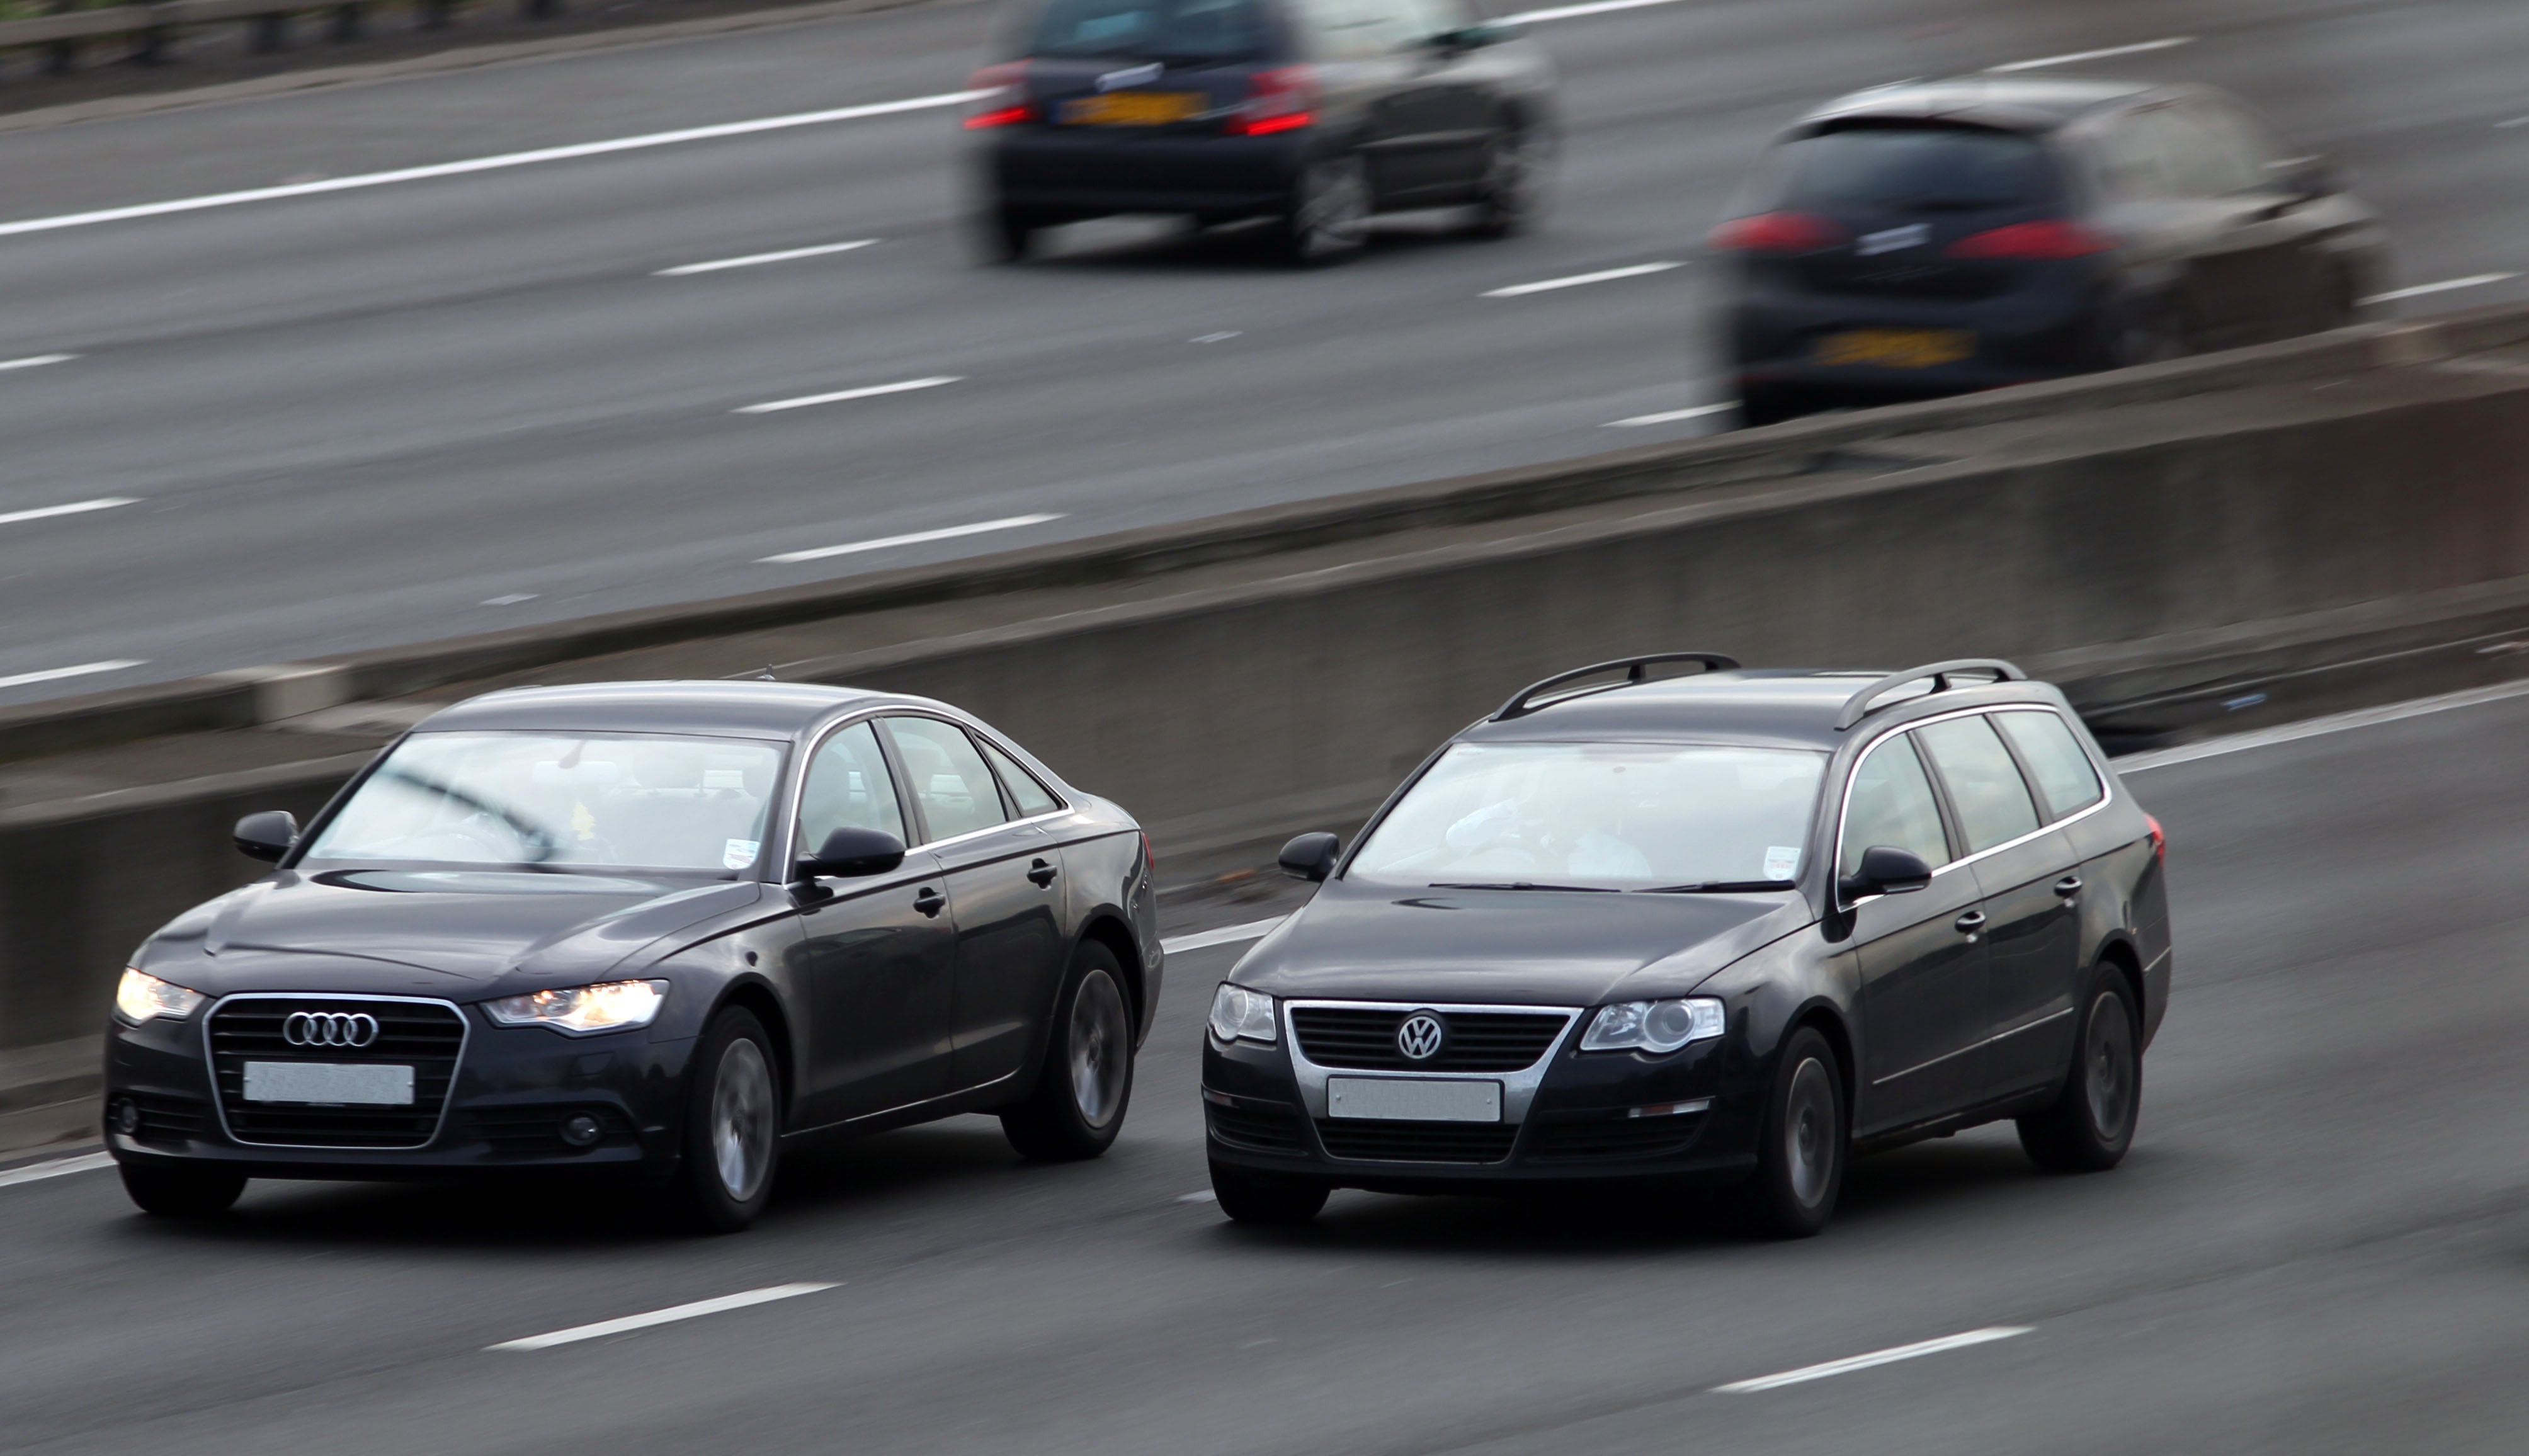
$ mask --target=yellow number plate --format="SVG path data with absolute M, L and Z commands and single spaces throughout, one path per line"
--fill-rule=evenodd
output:
M 1205 93 L 1117 91 L 1068 100 L 1061 105 L 1060 120 L 1067 125 L 1141 126 L 1162 125 L 1188 120 L 1204 110 L 1209 99 Z
M 1826 336 L 1815 346 L 1814 362 L 1831 366 L 1864 365 L 1897 368 L 1927 368 L 1971 358 L 1975 351 L 1974 334 L 1961 330 L 1857 330 Z

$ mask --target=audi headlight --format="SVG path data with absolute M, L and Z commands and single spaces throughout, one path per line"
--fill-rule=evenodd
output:
M 1726 1021 L 1724 1003 L 1716 998 L 1686 998 L 1615 1003 L 1599 1009 L 1582 1043 L 1583 1052 L 1638 1050 L 1663 1053 L 1673 1052 L 1694 1042 L 1721 1037 Z
M 1212 1034 L 1224 1043 L 1242 1039 L 1271 1045 L 1278 1035 L 1274 999 L 1266 995 L 1225 983 L 1218 988 L 1209 1018 Z
M 670 983 L 664 980 L 632 980 L 546 991 L 486 1001 L 485 1012 L 498 1024 L 510 1026 L 541 1025 L 579 1035 L 643 1027 L 654 1020 L 665 1000 Z
M 206 998 L 203 994 L 165 981 L 128 967 L 119 983 L 115 1000 L 116 1011 L 127 1022 L 136 1025 L 158 1017 L 181 1020 L 201 1005 Z

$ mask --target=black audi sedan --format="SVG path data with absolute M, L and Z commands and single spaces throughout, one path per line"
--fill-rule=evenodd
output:
M 1726 266 L 1726 337 L 1747 423 L 1762 424 L 1822 407 L 1920 399 L 2086 372 L 2293 336 L 2348 323 L 2382 272 L 2386 239 L 2379 213 L 2349 193 L 2323 159 L 2290 151 L 2244 104 L 2212 88 L 2070 79 L 1976 77 L 1874 88 L 1845 97 L 1801 120 L 1768 153 L 1708 243 Z
M 991 258 L 1022 257 L 1042 228 L 1121 212 L 1186 215 L 1203 224 L 1271 218 L 1277 246 L 1294 262 L 1331 261 L 1360 247 L 1371 215 L 1395 210 L 1466 205 L 1477 234 L 1503 237 L 1537 217 L 1554 138 L 1553 75 L 1542 53 L 1507 24 L 1482 22 L 1463 0 L 1034 0 L 1015 9 L 996 61 L 975 74 L 965 127 L 975 140 L 976 230 Z
M 1784 1236 L 1813 1234 L 1830 1219 L 1849 1155 L 2013 1117 L 2027 1154 L 2050 1169 L 2105 1169 L 2120 1161 L 2136 1128 L 2141 1057 L 2167 1007 L 2172 954 L 2160 830 L 2120 783 L 2059 692 L 1995 660 L 1942 663 L 1892 674 L 1743 670 L 1730 657 L 1696 652 L 1604 664 L 1537 683 L 1441 747 L 1387 800 L 1347 854 L 1330 835 L 1302 836 L 1283 850 L 1284 869 L 1322 884 L 1313 899 L 1250 950 L 1217 992 L 1205 1034 L 1202 1079 L 1213 1187 L 1229 1217 L 1279 1223 L 1313 1218 L 1332 1188 L 1459 1192 L 1550 1180 L 1660 1179 L 1723 1185 L 1756 1226 Z M 1650 669 L 1674 660 L 1709 671 L 1652 681 Z
M 1117 1136 L 1162 975 L 1148 840 L 1122 809 L 1076 789 L 971 715 L 923 698 L 799 684 L 711 681 L 622 683 L 499 691 L 444 709 L 389 747 L 301 832 L 281 812 L 251 815 L 236 827 L 238 848 L 276 865 L 271 875 L 180 916 L 144 943 L 120 984 L 108 1038 L 104 1104 L 108 1144 L 134 1201 L 153 1214 L 204 1214 L 227 1209 L 248 1178 L 394 1179 L 533 1173 L 619 1179 L 656 1188 L 692 1226 L 742 1228 L 767 1205 L 780 1154 L 815 1141 L 974 1111 L 995 1112 L 1022 1155 L 1050 1159 L 1096 1157 Z

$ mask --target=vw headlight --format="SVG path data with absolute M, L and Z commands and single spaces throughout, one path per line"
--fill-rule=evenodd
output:
M 1724 1002 L 1711 997 L 1617 1003 L 1600 1008 L 1583 1040 L 1583 1052 L 1638 1050 L 1663 1053 L 1673 1052 L 1694 1042 L 1721 1037 L 1726 1022 Z
M 116 1011 L 127 1022 L 136 1025 L 158 1017 L 182 1019 L 199 1006 L 206 998 L 202 994 L 162 980 L 128 967 L 119 983 L 115 1000 Z
M 484 1008 L 494 1022 L 506 1026 L 542 1025 L 577 1035 L 644 1027 L 654 1020 L 664 1002 L 670 984 L 664 980 L 633 980 L 545 991 L 488 1001 Z
M 1212 1034 L 1224 1043 L 1242 1039 L 1271 1045 L 1277 1038 L 1277 1025 L 1274 1001 L 1269 996 L 1225 983 L 1218 988 L 1209 1018 Z

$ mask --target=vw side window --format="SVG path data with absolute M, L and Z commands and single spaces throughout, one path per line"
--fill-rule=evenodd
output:
M 864 720 L 830 734 L 812 759 L 801 796 L 798 840 L 803 853 L 813 851 L 836 829 L 852 828 L 882 831 L 909 843 L 895 789 L 870 722 Z
M 2036 785 L 2057 820 L 2096 803 L 2105 791 L 2094 766 L 2070 728 L 2058 714 L 2045 711 L 2011 711 L 1994 714 L 1994 719 L 2036 780 Z
M 890 717 L 884 720 L 932 840 L 949 839 L 1007 822 L 994 775 L 962 728 L 936 718 Z
M 1882 845 L 1910 850 L 1937 869 L 1951 858 L 1935 795 L 1909 734 L 1900 733 L 1880 741 L 1863 759 L 1855 776 L 1847 802 L 1839 859 L 1839 877 L 1856 875 L 1865 849 Z
M 1058 801 L 1027 771 L 986 739 L 977 738 L 977 742 L 996 773 L 1020 818 L 1029 818 L 1051 812 L 1059 807 Z
M 2015 762 L 1987 719 L 1980 715 L 1928 725 L 1914 730 L 1948 787 L 1970 855 L 2034 832 L 2040 827 L 2037 809 Z

